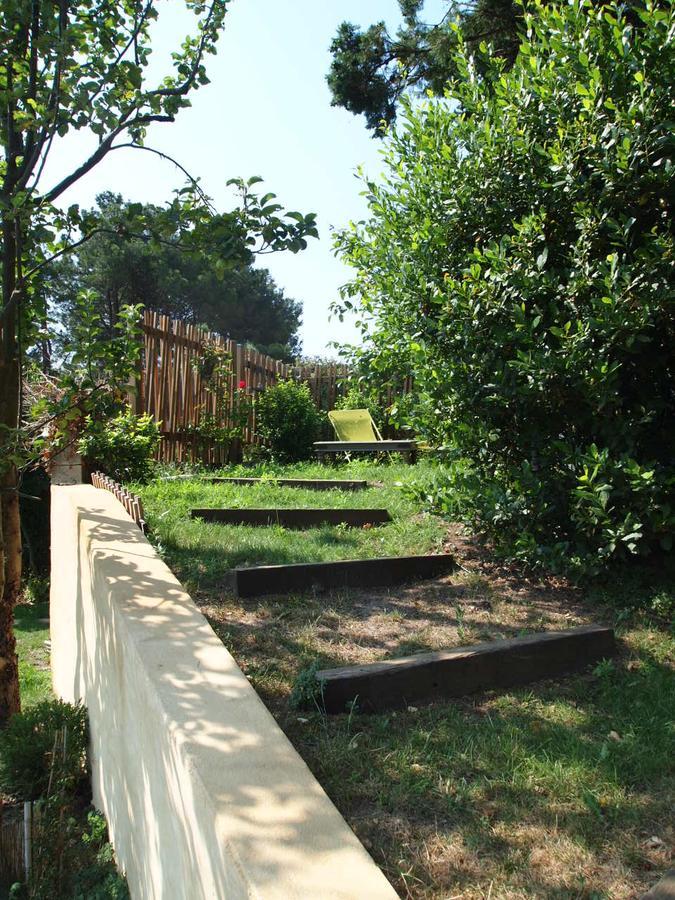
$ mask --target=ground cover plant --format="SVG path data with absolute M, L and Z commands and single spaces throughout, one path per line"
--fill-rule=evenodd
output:
M 355 558 L 420 554 L 439 550 L 445 528 L 442 520 L 421 510 L 418 502 L 406 497 L 399 486 L 410 467 L 400 462 L 382 465 L 366 461 L 355 461 L 332 469 L 315 462 L 288 466 L 268 464 L 228 468 L 223 474 L 253 476 L 260 475 L 269 480 L 257 486 L 210 484 L 197 478 L 193 480 L 156 480 L 147 485 L 137 485 L 132 488 L 141 495 L 153 538 L 169 563 L 189 589 L 218 585 L 229 568 L 254 565 L 328 561 Z M 191 520 L 189 514 L 191 507 L 309 507 L 356 508 L 383 507 L 388 509 L 394 520 L 389 524 L 362 528 L 328 526 L 300 531 L 275 526 L 265 527 L 232 526 Z M 316 491 L 299 488 L 284 488 L 274 484 L 273 474 L 285 477 L 365 479 L 378 482 L 378 486 L 362 491 Z
M 181 578 L 188 576 L 195 601 L 344 816 L 403 898 L 571 898 L 629 900 L 648 888 L 667 868 L 675 839 L 670 813 L 675 795 L 675 669 L 675 642 L 671 624 L 675 598 L 673 566 L 623 577 L 619 586 L 575 587 L 562 580 L 525 579 L 493 562 L 483 546 L 458 528 L 434 521 L 434 546 L 455 554 L 461 567 L 456 574 L 432 582 L 393 589 L 300 594 L 243 601 L 231 597 L 215 575 L 243 549 L 246 560 L 282 553 L 336 553 L 336 529 L 278 535 L 275 528 L 256 529 L 257 539 L 230 529 L 219 550 L 200 522 L 191 535 L 186 514 L 193 497 L 244 505 L 370 505 L 372 492 L 318 494 L 274 485 L 235 488 L 166 481 L 141 487 L 159 547 Z M 308 684 L 312 668 L 362 663 L 544 630 L 568 628 L 592 622 L 617 625 L 619 655 L 580 675 L 500 693 L 488 693 L 452 702 L 437 702 L 379 715 L 364 715 L 356 708 L 328 718 L 317 705 L 296 707 L 292 701 Z M 421 503 L 395 485 L 413 474 L 408 465 L 379 466 L 370 460 L 332 469 L 314 464 L 227 470 L 227 474 L 312 477 L 365 477 L 380 482 L 376 502 L 413 521 L 414 552 L 422 552 Z

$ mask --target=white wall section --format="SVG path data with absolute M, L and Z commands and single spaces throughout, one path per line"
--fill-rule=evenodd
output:
M 81 698 L 88 707 L 92 739 L 94 802 L 105 812 L 120 867 L 125 871 L 134 900 L 201 900 L 205 898 L 260 898 L 264 900 L 382 900 L 397 896 L 320 787 L 210 626 L 112 494 L 87 485 L 52 487 L 52 552 L 51 629 L 53 681 L 58 695 L 72 702 Z

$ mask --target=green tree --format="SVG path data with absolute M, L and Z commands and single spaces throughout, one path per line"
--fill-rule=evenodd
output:
M 118 194 L 106 193 L 97 197 L 97 208 L 88 214 L 104 228 L 75 252 L 55 262 L 46 272 L 43 289 L 65 336 L 72 335 L 72 316 L 78 314 L 77 295 L 84 290 L 93 291 L 98 297 L 97 307 L 107 335 L 112 336 L 123 305 L 143 304 L 146 308 L 198 325 L 239 342 L 252 344 L 259 350 L 284 359 L 292 359 L 300 353 L 299 328 L 302 308 L 300 303 L 286 297 L 267 271 L 247 264 L 225 268 L 213 253 L 187 252 L 173 240 L 153 240 L 149 231 L 146 240 L 131 241 L 117 230 L 118 221 L 125 221 L 130 207 Z M 142 211 L 144 220 L 151 223 L 165 212 L 159 208 L 144 204 Z
M 456 75 L 457 23 L 461 26 L 464 41 L 475 48 L 482 42 L 489 43 L 492 52 L 510 66 L 518 50 L 521 9 L 514 0 L 472 0 L 468 2 L 447 1 L 447 11 L 439 23 L 427 24 L 421 18 L 423 0 L 398 0 L 404 22 L 394 35 L 390 34 L 384 22 L 374 24 L 363 31 L 351 23 L 343 21 L 331 45 L 333 58 L 327 80 L 332 93 L 332 105 L 341 106 L 355 114 L 364 114 L 368 128 L 379 135 L 382 123 L 390 124 L 394 121 L 401 97 L 408 89 L 427 90 L 442 95 L 448 80 Z
M 46 263 L 77 248 L 97 231 L 97 226 L 74 205 L 65 210 L 58 205 L 65 192 L 122 145 L 158 153 L 144 143 L 148 125 L 173 121 L 179 111 L 190 103 L 190 93 L 207 82 L 204 58 L 215 51 L 227 8 L 226 0 L 182 0 L 186 9 L 194 15 L 195 29 L 172 54 L 172 71 L 157 82 L 148 73 L 152 25 L 158 14 L 155 0 L 25 0 L 9 0 L 0 7 L 0 233 L 2 256 L 2 305 L 0 309 L 0 444 L 2 465 L 0 492 L 0 723 L 19 707 L 17 665 L 12 625 L 13 607 L 20 590 L 21 550 L 17 468 L 21 463 L 19 426 L 21 415 L 21 366 L 26 348 L 33 342 L 36 327 L 45 322 L 44 296 L 37 288 Z M 236 182 L 242 197 L 239 209 L 218 215 L 193 177 L 166 209 L 163 220 L 153 223 L 169 239 L 176 235 L 182 246 L 210 247 L 221 256 L 247 264 L 257 250 L 302 249 L 307 235 L 316 234 L 313 218 L 294 213 L 282 217 L 272 194 L 259 197 L 255 191 L 256 179 Z M 72 132 L 85 130 L 98 138 L 95 147 L 55 183 L 44 185 L 49 155 L 60 139 Z M 133 208 L 123 229 L 128 236 L 146 234 L 141 210 Z
M 343 295 L 342 311 L 358 306 L 369 343 L 360 356 L 375 377 L 412 373 L 423 401 L 408 409 L 411 424 L 434 441 L 453 444 L 463 458 L 440 499 L 448 510 L 471 516 L 514 556 L 593 571 L 615 559 L 671 545 L 674 526 L 675 442 L 675 310 L 672 211 L 673 144 L 671 93 L 675 61 L 673 37 L 675 10 L 648 2 L 634 8 L 576 0 L 558 8 L 536 2 L 525 19 L 528 35 L 510 72 L 500 72 L 485 52 L 478 64 L 458 33 L 457 72 L 443 99 L 404 105 L 404 123 L 387 143 L 387 176 L 382 184 L 368 183 L 371 219 L 342 233 L 338 246 L 358 273 Z

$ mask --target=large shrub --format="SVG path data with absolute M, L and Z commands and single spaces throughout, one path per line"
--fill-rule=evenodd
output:
M 613 558 L 671 545 L 675 515 L 672 500 L 675 483 L 675 320 L 671 210 L 673 163 L 671 100 L 675 14 L 671 5 L 598 3 L 577 0 L 552 7 L 536 1 L 528 4 L 527 34 L 511 72 L 502 73 L 486 53 L 476 62 L 460 49 L 456 63 L 461 77 L 449 85 L 446 98 L 407 106 L 402 126 L 388 139 L 387 176 L 380 185 L 369 183 L 370 220 L 339 235 L 338 246 L 358 272 L 343 296 L 343 307 L 360 305 L 371 343 L 367 351 L 374 373 L 411 372 L 425 401 L 409 409 L 412 425 L 433 440 L 453 443 L 461 459 L 438 490 L 439 501 L 488 528 L 511 555 L 594 571 Z
M 264 391 L 257 400 L 255 410 L 257 432 L 262 441 L 264 449 L 274 458 L 283 461 L 295 461 L 309 458 L 312 453 L 312 444 L 317 438 L 322 419 L 307 384 L 290 380 L 280 382 Z
M 137 416 L 128 408 L 107 421 L 87 417 L 82 435 L 78 444 L 78 450 L 94 468 L 100 468 L 108 475 L 119 482 L 146 481 L 152 476 L 154 465 L 154 456 L 160 441 L 159 426 L 149 414 Z

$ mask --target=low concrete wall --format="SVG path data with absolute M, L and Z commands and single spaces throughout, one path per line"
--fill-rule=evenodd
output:
M 91 726 L 94 800 L 107 816 L 118 860 L 136 900 L 200 900 L 204 898 L 254 898 L 318 900 L 325 898 L 393 898 L 397 895 L 338 813 L 188 595 L 112 495 L 87 485 L 52 488 L 52 564 L 51 627 L 53 680 L 57 695 L 72 701 L 82 698 L 88 707 Z

